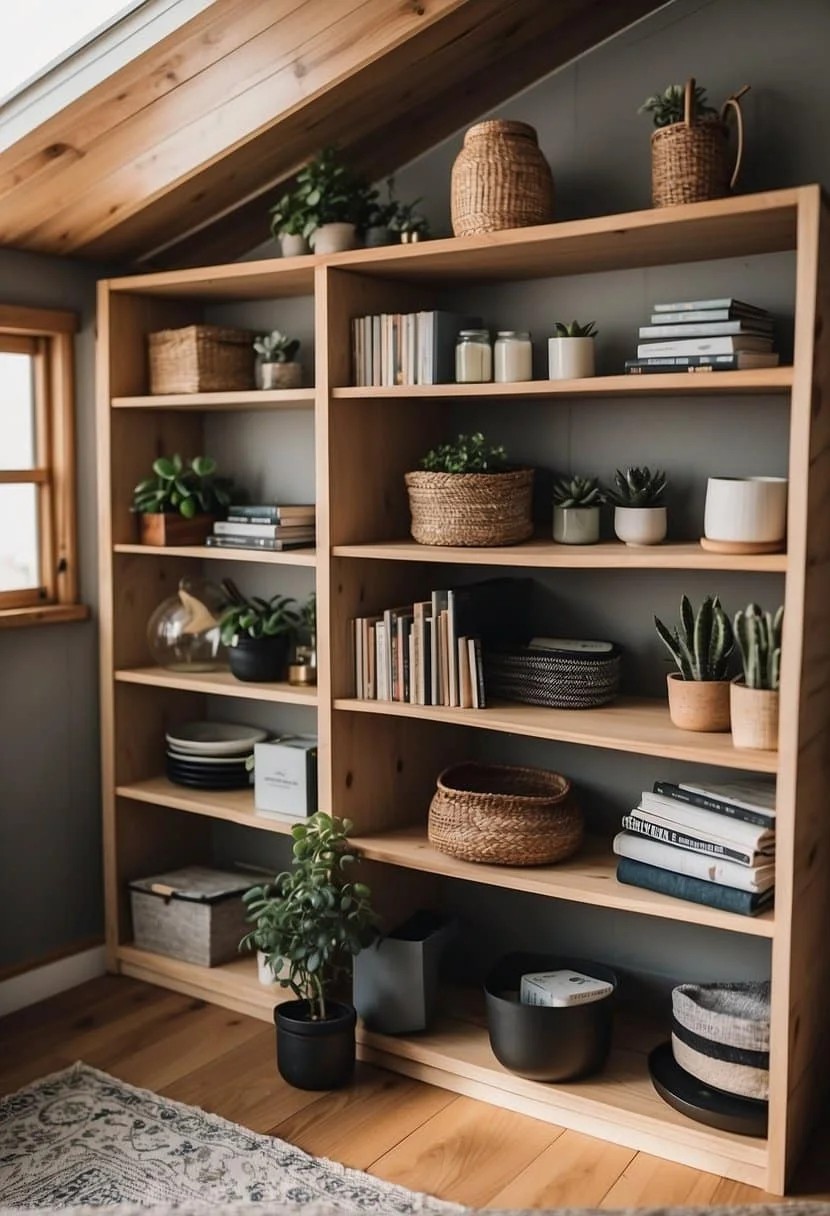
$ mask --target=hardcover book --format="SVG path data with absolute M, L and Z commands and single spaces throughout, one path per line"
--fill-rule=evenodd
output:
M 617 879 L 620 883 L 631 885 L 663 894 L 742 915 L 756 915 L 773 906 L 774 889 L 758 894 L 740 890 L 668 871 L 630 859 L 622 858 L 617 865 Z

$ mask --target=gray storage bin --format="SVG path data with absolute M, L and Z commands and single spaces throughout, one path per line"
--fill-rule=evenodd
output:
M 433 1013 L 438 992 L 439 965 L 442 953 L 455 931 L 455 921 L 437 913 L 419 911 L 391 933 L 360 952 L 354 959 L 353 998 L 356 1009 L 368 1028 L 386 1034 L 404 1034 L 426 1029 Z
M 192 866 L 176 871 L 135 880 L 130 885 L 134 943 L 138 948 L 203 966 L 216 966 L 230 961 L 238 955 L 239 942 L 249 928 L 241 895 L 258 881 L 255 876 Z

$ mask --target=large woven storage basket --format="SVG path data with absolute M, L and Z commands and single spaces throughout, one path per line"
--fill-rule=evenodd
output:
M 532 126 L 521 122 L 490 120 L 475 124 L 467 131 L 462 148 L 453 166 L 451 186 L 451 215 L 454 235 L 461 236 L 548 223 L 553 219 L 554 188 L 550 169 L 538 145 L 536 132 Z
M 192 325 L 182 328 L 159 331 L 148 335 L 149 353 L 150 390 L 152 394 L 167 394 L 224 391 L 242 391 L 254 388 L 255 355 L 253 349 L 254 335 L 247 331 L 211 325 Z
M 428 833 L 430 842 L 441 852 L 471 862 L 524 866 L 548 864 L 563 860 L 578 850 L 583 838 L 583 816 L 572 796 L 570 781 L 558 773 L 529 768 L 481 764 L 469 762 L 448 768 L 440 775 L 430 807 Z
M 611 703 L 619 693 L 621 657 L 620 649 L 615 646 L 609 653 L 599 653 L 519 647 L 487 652 L 484 659 L 486 688 L 489 695 L 497 698 L 552 708 L 579 709 L 595 708 Z
M 441 546 L 487 547 L 516 544 L 529 538 L 533 533 L 532 506 L 533 469 L 524 469 L 503 473 L 470 474 L 417 471 L 405 474 L 411 517 L 411 534 L 418 543 Z
M 727 196 L 734 187 L 740 170 L 743 148 L 743 121 L 739 98 L 747 88 L 726 100 L 720 117 L 693 118 L 694 79 L 690 79 L 685 86 L 685 115 L 682 121 L 655 130 L 651 137 L 652 159 L 652 201 L 655 208 L 716 199 Z M 734 111 L 737 123 L 738 143 L 734 167 L 730 163 L 729 134 L 725 119 L 730 106 Z

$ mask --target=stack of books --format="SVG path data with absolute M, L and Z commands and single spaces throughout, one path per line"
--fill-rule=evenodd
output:
M 240 504 L 229 506 L 227 520 L 214 522 L 212 535 L 208 537 L 206 542 L 209 547 L 233 549 L 258 549 L 276 552 L 315 546 L 315 505 Z
M 766 368 L 778 366 L 779 354 L 773 351 L 773 319 L 765 310 L 732 298 L 654 304 L 649 325 L 640 327 L 637 357 L 626 361 L 626 372 L 636 374 L 681 371 L 695 372 Z
M 430 385 L 455 382 L 455 345 L 459 330 L 481 328 L 482 318 L 438 310 L 407 314 L 385 314 L 357 317 L 352 319 L 354 382 L 356 386 Z
M 640 804 L 622 820 L 623 831 L 614 838 L 614 851 L 619 857 L 617 879 L 621 882 L 744 915 L 755 915 L 773 906 L 775 873 L 775 783 L 760 779 L 722 784 L 675 784 L 659 781 L 641 796 Z

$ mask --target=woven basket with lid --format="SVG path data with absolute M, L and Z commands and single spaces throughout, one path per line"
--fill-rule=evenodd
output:
M 726 197 L 736 184 L 740 170 L 743 151 L 743 121 L 739 98 L 747 91 L 748 85 L 726 100 L 719 117 L 694 118 L 693 111 L 695 82 L 692 77 L 685 85 L 685 111 L 683 121 L 656 129 L 651 136 L 652 160 L 652 202 L 655 207 L 671 206 Z M 734 166 L 730 163 L 729 131 L 725 119 L 730 108 L 734 111 L 737 129 L 737 147 Z
M 520 469 L 502 473 L 450 473 L 426 471 L 414 471 L 405 474 L 411 517 L 411 534 L 418 543 L 442 546 L 484 547 L 517 544 L 529 538 L 533 533 L 532 510 L 533 469 Z
M 460 236 L 549 223 L 553 218 L 554 189 L 551 171 L 538 145 L 536 131 L 531 125 L 516 121 L 488 120 L 475 125 L 466 132 L 463 146 L 453 166 L 451 184 L 451 210 L 453 233 Z

